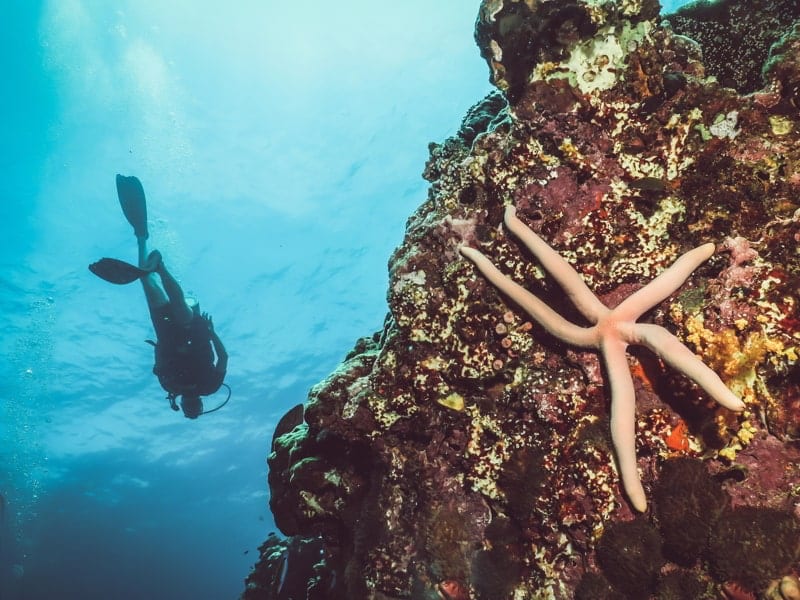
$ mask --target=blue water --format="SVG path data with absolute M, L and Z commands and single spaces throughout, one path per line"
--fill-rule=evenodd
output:
M 275 422 L 287 409 L 305 398 L 308 388 L 330 372 L 358 338 L 380 328 L 385 312 L 386 261 L 401 239 L 406 218 L 426 197 L 421 175 L 429 143 L 454 134 L 466 109 L 489 90 L 487 69 L 471 39 L 477 2 L 413 0 L 390 5 L 366 0 L 305 3 L 241 0 L 230 13 L 218 14 L 218 3 L 148 0 L 6 0 L 0 46 L 2 61 L 0 176 L 0 350 L 0 599 L 218 600 L 238 597 L 258 546 L 274 527 L 268 508 L 265 461 Z M 116 202 L 114 174 L 139 175 L 149 199 L 151 243 L 213 319 L 231 355 L 227 380 L 234 396 L 223 410 L 192 422 L 171 411 L 152 372 L 151 327 L 140 287 L 115 287 L 92 276 L 85 266 L 104 255 L 135 261 L 135 239 Z

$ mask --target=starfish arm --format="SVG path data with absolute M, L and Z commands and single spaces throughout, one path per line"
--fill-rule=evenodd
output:
M 539 260 L 548 273 L 557 281 L 575 306 L 590 322 L 596 323 L 601 316 L 609 311 L 591 291 L 577 272 L 563 257 L 554 250 L 540 237 L 516 217 L 516 208 L 510 205 L 505 210 L 504 222 L 506 226 Z
M 548 332 L 560 340 L 573 345 L 583 347 L 595 347 L 595 338 L 593 329 L 580 327 L 569 322 L 554 311 L 541 300 L 498 270 L 496 266 L 484 255 L 479 251 L 471 247 L 461 246 L 460 252 L 475 264 L 479 271 L 497 288 L 509 297 L 521 307 Z
M 703 363 L 701 359 L 688 348 L 676 337 L 662 327 L 650 324 L 636 324 L 634 328 L 637 339 L 636 343 L 642 344 L 658 355 L 670 366 L 690 378 L 708 393 L 719 404 L 733 411 L 738 412 L 743 411 L 746 405 L 727 387 L 713 370 Z
M 614 310 L 619 316 L 619 320 L 626 320 L 635 321 L 645 312 L 661 302 L 678 289 L 688 278 L 694 270 L 713 255 L 715 247 L 713 243 L 707 243 L 691 250 L 682 255 L 670 266 L 649 283 L 619 304 Z
M 611 434 L 623 487 L 633 507 L 643 513 L 647 507 L 646 496 L 638 474 L 635 444 L 635 392 L 625 352 L 626 344 L 618 339 L 605 339 L 601 345 L 601 352 L 604 360 L 611 392 Z

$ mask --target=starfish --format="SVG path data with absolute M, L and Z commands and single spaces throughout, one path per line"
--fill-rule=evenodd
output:
M 627 345 L 641 345 L 647 347 L 674 369 L 689 377 L 721 405 L 738 413 L 745 408 L 744 403 L 729 390 L 716 373 L 676 337 L 660 325 L 635 322 L 646 312 L 667 298 L 682 285 L 694 270 L 714 254 L 714 243 L 706 243 L 685 253 L 654 279 L 613 308 L 608 308 L 593 294 L 572 266 L 517 217 L 514 206 L 507 206 L 504 218 L 505 225 L 536 257 L 561 287 L 574 305 L 592 325 L 583 327 L 567 321 L 541 300 L 504 274 L 479 250 L 461 245 L 460 250 L 492 284 L 514 301 L 554 337 L 570 345 L 598 350 L 602 357 L 611 394 L 611 434 L 623 487 L 633 507 L 643 513 L 647 507 L 647 500 L 637 469 L 635 442 L 635 393 L 626 355 Z

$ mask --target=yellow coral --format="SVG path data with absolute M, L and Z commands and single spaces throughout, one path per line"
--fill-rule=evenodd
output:
M 743 333 L 737 328 L 714 332 L 704 326 L 702 315 L 698 314 L 687 318 L 684 323 L 688 331 L 687 340 L 693 344 L 706 363 L 717 371 L 730 388 L 749 406 L 759 403 L 766 409 L 776 402 L 766 384 L 757 372 L 758 367 L 768 361 L 774 362 L 779 357 L 793 354 L 793 349 L 786 349 L 781 341 L 765 334 L 763 330 L 751 331 L 743 340 L 739 337 Z M 750 415 L 746 413 L 746 418 L 741 423 L 737 432 L 727 445 L 719 453 L 720 457 L 733 461 L 737 453 L 749 444 L 754 437 L 757 430 L 750 420 Z M 717 423 L 721 434 L 724 438 L 730 425 L 721 414 Z
M 772 132 L 776 135 L 782 136 L 791 133 L 793 128 L 793 122 L 784 116 L 773 115 L 769 117 L 769 121 Z
M 726 447 L 719 451 L 719 456 L 730 461 L 734 460 L 738 452 L 748 445 L 756 435 L 757 430 L 749 419 L 741 423 L 740 427 L 736 434 L 726 446 Z M 724 424 L 720 424 L 720 428 L 724 428 Z
M 453 392 L 447 396 L 436 400 L 441 405 L 447 408 L 457 411 L 464 411 L 465 407 L 465 402 L 463 396 L 455 392 Z
M 752 397 L 754 388 L 760 387 L 756 368 L 767 360 L 768 355 L 781 355 L 784 351 L 784 346 L 781 341 L 767 336 L 763 331 L 751 331 L 745 339 L 741 340 L 735 329 L 727 329 L 717 332 L 706 329 L 701 315 L 695 315 L 688 318 L 685 324 L 689 333 L 685 338 L 693 344 L 709 366 L 721 375 L 734 392 L 746 397 Z

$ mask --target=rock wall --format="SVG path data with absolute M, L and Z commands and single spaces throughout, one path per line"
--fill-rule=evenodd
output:
M 736 63 L 735 76 L 708 73 L 702 57 L 713 49 L 715 65 L 730 65 L 748 39 L 725 38 L 729 62 L 710 36 L 700 44 L 677 32 L 717 30 L 706 3 L 661 22 L 656 0 L 483 0 L 474 33 L 498 90 L 470 109 L 457 136 L 431 146 L 424 176 L 431 183 L 427 200 L 408 220 L 405 239 L 389 260 L 388 314 L 383 330 L 360 340 L 337 370 L 311 390 L 305 408 L 297 407 L 279 424 L 269 458 L 271 507 L 285 539 L 269 538 L 242 598 L 374 599 L 707 598 L 800 598 L 800 368 L 798 364 L 800 261 L 800 26 L 797 2 L 761 2 L 747 25 L 768 50 L 762 74 Z M 648 501 L 646 513 L 633 509 L 618 479 L 616 447 L 610 435 L 610 385 L 598 352 L 565 343 L 489 282 L 459 251 L 464 245 L 478 249 L 508 276 L 575 325 L 591 326 L 547 270 L 502 223 L 506 205 L 575 269 L 602 303 L 612 308 L 651 281 L 689 249 L 712 241 L 717 252 L 638 321 L 666 328 L 695 353 L 747 406 L 740 414 L 718 406 L 699 386 L 647 349 L 632 344 L 626 354 L 636 396 L 635 439 L 638 469 Z M 748 3 L 722 2 L 729 13 Z

